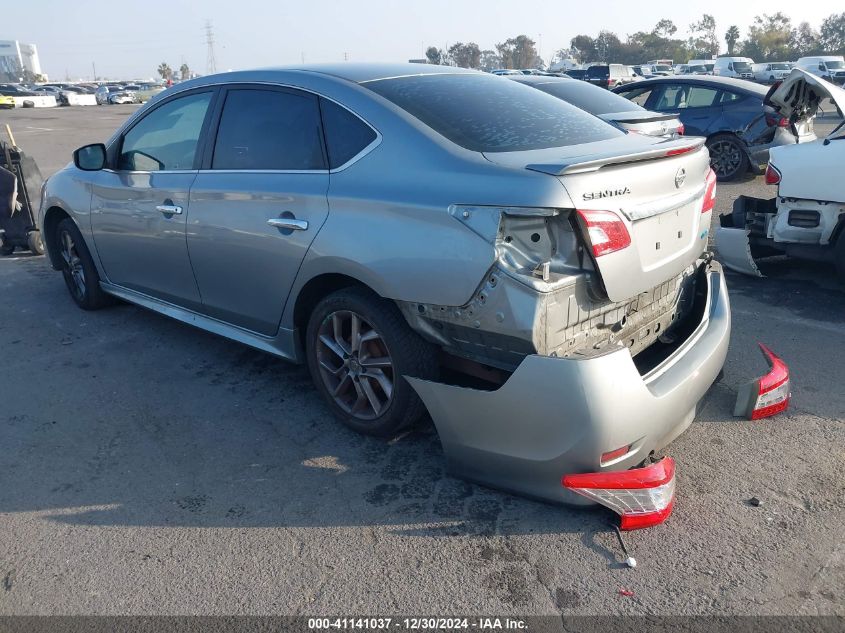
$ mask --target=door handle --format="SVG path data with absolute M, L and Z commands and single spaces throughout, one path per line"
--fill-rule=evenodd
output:
M 308 222 L 305 220 L 301 220 L 294 218 L 283 217 L 281 218 L 272 218 L 267 220 L 267 224 L 276 228 L 290 230 L 308 230 Z
M 164 204 L 156 206 L 156 210 L 166 215 L 181 215 L 183 211 L 182 207 L 177 205 L 169 204 Z

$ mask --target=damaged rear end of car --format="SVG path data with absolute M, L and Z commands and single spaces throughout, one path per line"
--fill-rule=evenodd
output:
M 729 304 L 721 270 L 706 249 L 716 183 L 702 139 L 643 142 L 624 151 L 602 143 L 587 154 L 582 147 L 487 154 L 488 160 L 502 166 L 544 174 L 560 181 L 561 205 L 549 208 L 452 205 L 448 213 L 495 247 L 496 261 L 468 303 L 457 307 L 400 301 L 401 308 L 411 326 L 444 349 L 444 365 L 452 369 L 441 383 L 409 378 L 433 417 L 452 473 L 478 482 L 545 500 L 580 504 L 590 499 L 561 485 L 563 475 L 626 470 L 643 463 L 685 430 L 694 418 L 698 404 L 723 367 L 730 329 Z

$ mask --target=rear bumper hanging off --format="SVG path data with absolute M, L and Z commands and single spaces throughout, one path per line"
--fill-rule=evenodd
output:
M 730 331 L 729 301 L 721 266 L 711 261 L 701 273 L 708 286 L 701 319 L 692 333 L 670 356 L 644 376 L 639 373 L 627 347 L 586 359 L 528 355 L 504 384 L 493 392 L 407 378 L 426 405 L 439 432 L 450 473 L 490 486 L 549 501 L 579 504 L 590 503 L 586 498 L 560 485 L 564 474 L 618 471 L 632 468 L 676 438 L 693 420 L 697 404 L 716 379 L 725 361 Z

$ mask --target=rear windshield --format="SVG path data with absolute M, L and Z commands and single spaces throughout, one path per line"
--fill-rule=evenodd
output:
M 560 81 L 540 84 L 532 84 L 538 89 L 561 99 L 581 109 L 596 115 L 621 112 L 636 111 L 644 111 L 644 109 L 625 98 L 614 93 L 586 82 Z
M 438 75 L 404 77 L 364 82 L 364 86 L 384 97 L 457 145 L 476 152 L 503 152 L 532 150 L 594 142 L 625 135 L 618 129 L 566 102 L 514 81 L 485 74 Z
M 600 77 L 609 75 L 609 66 L 592 66 L 587 69 L 586 74 L 589 77 Z

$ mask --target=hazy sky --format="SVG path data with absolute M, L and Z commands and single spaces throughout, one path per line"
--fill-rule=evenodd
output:
M 706 12 L 715 16 L 720 37 L 731 24 L 737 24 L 743 33 L 756 14 L 783 11 L 796 23 L 807 20 L 816 28 L 828 14 L 845 10 L 842 0 L 815 0 L 805 3 L 783 0 L 748 1 L 712 0 L 705 2 L 661 2 L 621 0 L 594 2 L 518 0 L 356 0 L 352 1 L 302 0 L 294 2 L 258 0 L 4 0 L 0 25 L 0 39 L 16 39 L 37 45 L 43 70 L 53 79 L 90 78 L 94 61 L 98 76 L 143 78 L 153 76 L 159 63 L 165 61 L 177 69 L 184 61 L 194 70 L 205 73 L 207 53 L 204 26 L 207 19 L 213 21 L 217 70 L 301 63 L 303 56 L 306 62 L 342 61 L 345 54 L 353 61 L 402 61 L 423 56 L 424 46 L 474 41 L 483 49 L 523 32 L 541 43 L 540 53 L 547 62 L 553 51 L 566 46 L 577 33 L 595 34 L 604 27 L 622 35 L 648 29 L 665 16 L 679 27 L 678 35 L 686 36 L 688 25 Z

